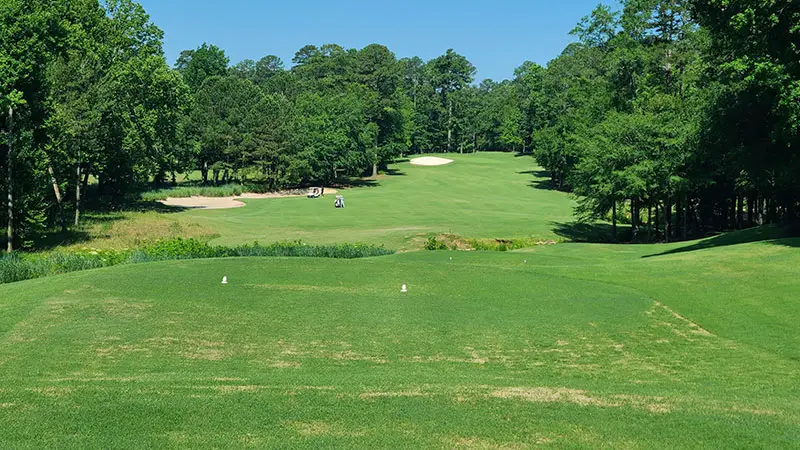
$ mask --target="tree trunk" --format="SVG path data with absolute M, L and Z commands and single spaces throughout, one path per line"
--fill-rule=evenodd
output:
M 659 238 L 660 230 L 660 216 L 659 214 L 660 206 L 658 201 L 657 200 L 655 206 L 654 210 L 655 214 L 654 220 L 655 226 L 655 238 L 657 239 Z
M 372 178 L 376 178 L 378 175 L 378 170 L 377 163 L 373 163 L 372 166 Z
M 77 164 L 76 175 L 77 173 L 76 182 L 75 210 L 74 225 L 76 228 L 79 224 L 81 203 L 81 187 L 82 183 L 80 162 Z
M 6 181 L 7 187 L 7 218 L 8 222 L 7 229 L 7 250 L 10 254 L 14 249 L 13 243 L 14 239 L 14 229 L 13 225 L 14 221 L 13 208 L 13 169 L 12 165 L 13 121 L 13 107 L 9 107 L 8 124 L 8 130 L 7 128 L 8 138 L 7 165 L 7 177 Z
M 203 184 L 207 184 L 208 180 L 208 173 L 209 171 L 207 162 L 204 162 L 201 171 L 202 180 Z
M 682 219 L 683 219 L 682 234 L 682 239 L 685 240 L 688 238 L 688 217 L 690 213 L 690 208 L 688 196 L 688 192 L 684 192 L 684 198 L 683 202 L 684 208 Z
M 665 242 L 669 242 L 670 240 L 672 230 L 671 223 L 671 212 L 672 208 L 670 195 L 668 194 L 666 197 L 664 205 L 664 230 Z
M 648 214 L 647 218 L 648 232 L 648 241 L 652 240 L 652 210 L 652 205 L 648 205 Z
M 617 227 L 616 202 L 615 199 L 612 203 L 612 231 L 613 241 L 617 242 Z
M 750 227 L 754 226 L 755 221 L 754 206 L 755 208 L 754 200 L 752 197 L 752 195 L 748 195 L 747 202 L 747 218 L 748 226 Z
M 67 232 L 67 226 L 64 215 L 63 210 L 62 194 L 59 186 L 53 169 L 52 164 L 48 164 L 48 172 L 50 176 L 53 189 L 57 202 L 59 218 L 61 225 L 62 232 Z
M 451 150 L 452 132 L 452 103 L 448 101 L 448 119 L 447 142 L 447 150 L 448 154 Z
M 742 195 L 737 195 L 737 208 L 736 223 L 737 229 L 744 228 L 744 199 Z

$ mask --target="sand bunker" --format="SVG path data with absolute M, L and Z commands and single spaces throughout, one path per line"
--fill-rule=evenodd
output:
M 439 166 L 449 164 L 455 161 L 454 160 L 437 157 L 421 157 L 410 160 L 411 165 L 428 166 Z
M 307 191 L 286 191 L 280 192 L 260 194 L 252 193 L 244 193 L 240 196 L 222 197 L 209 197 L 197 196 L 182 198 L 174 198 L 170 197 L 159 202 L 165 205 L 184 208 L 201 209 L 228 209 L 246 206 L 246 204 L 238 199 L 262 199 L 292 197 L 306 197 Z M 325 188 L 325 194 L 337 194 L 338 190 L 331 188 Z

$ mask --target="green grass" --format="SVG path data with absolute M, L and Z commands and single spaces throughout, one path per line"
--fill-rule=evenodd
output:
M 193 210 L 180 213 L 176 215 L 214 230 L 220 237 L 212 243 L 227 245 L 257 241 L 266 242 L 300 239 L 310 243 L 360 242 L 377 244 L 400 250 L 422 248 L 426 236 L 433 234 L 456 234 L 466 238 L 524 238 L 534 240 L 562 240 L 554 231 L 558 224 L 572 221 L 574 203 L 568 194 L 547 189 L 545 176 L 530 158 L 504 153 L 479 153 L 470 155 L 451 155 L 456 162 L 447 166 L 419 167 L 406 162 L 391 166 L 395 175 L 385 175 L 363 187 L 343 190 L 347 208 L 339 210 L 333 208 L 334 195 L 315 200 L 300 198 L 246 200 L 247 206 L 233 210 Z
M 800 313 L 800 258 L 798 238 L 734 244 L 644 258 L 692 244 L 625 246 L 573 244 L 540 247 L 526 252 L 416 252 L 363 260 L 256 258 L 166 262 L 95 270 L 0 286 L 0 433 L 7 448 L 187 448 L 296 446 L 301 447 L 521 447 L 547 444 L 557 448 L 787 448 L 800 441 Z M 399 293 L 401 282 L 409 285 L 409 294 Z M 220 285 L 223 274 L 231 284 Z
M 792 448 L 800 441 L 800 238 L 789 238 L 777 227 L 763 227 L 692 242 L 655 245 L 557 244 L 510 251 L 421 251 L 355 260 L 304 258 L 234 258 L 172 261 L 88 270 L 0 286 L 0 448 L 455 448 Z M 399 174 L 382 177 L 374 185 L 345 190 L 348 208 L 335 211 L 331 199 L 292 198 L 249 201 L 245 208 L 216 211 L 122 213 L 93 217 L 90 242 L 113 248 L 127 242 L 146 242 L 154 236 L 194 235 L 221 245 L 300 239 L 315 244 L 362 242 L 418 250 L 431 235 L 450 245 L 500 247 L 495 238 L 516 240 L 505 248 L 597 232 L 598 228 L 570 229 L 572 201 L 568 195 L 547 190 L 530 160 L 503 154 L 455 155 L 456 164 L 440 167 L 395 166 Z

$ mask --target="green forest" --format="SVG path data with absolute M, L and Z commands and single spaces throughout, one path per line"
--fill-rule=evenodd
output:
M 304 46 L 289 63 L 273 55 L 232 63 L 223 49 L 209 43 L 182 52 L 174 65 L 164 58 L 163 33 L 140 5 L 130 0 L 0 0 L 0 114 L 2 133 L 0 186 L 7 207 L 0 218 L 8 251 L 33 247 L 39 235 L 78 226 L 86 202 L 121 203 L 129 193 L 174 184 L 179 175 L 199 170 L 204 184 L 254 183 L 266 190 L 312 185 L 331 186 L 353 177 L 375 176 L 398 158 L 417 153 L 503 151 L 533 158 L 546 170 L 554 188 L 576 194 L 580 219 L 610 221 L 615 239 L 630 241 L 670 241 L 702 236 L 710 232 L 795 220 L 800 214 L 800 17 L 800 3 L 790 0 L 624 0 L 621 4 L 600 5 L 581 20 L 572 32 L 575 41 L 545 67 L 524 60 L 509 81 L 475 80 L 476 67 L 454 49 L 428 61 L 415 57 L 400 58 L 380 43 L 353 50 L 334 44 Z M 617 232 L 617 223 L 626 223 L 625 234 Z

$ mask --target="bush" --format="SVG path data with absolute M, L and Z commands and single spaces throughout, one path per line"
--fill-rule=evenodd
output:
M 425 244 L 425 249 L 433 251 L 440 250 L 448 250 L 448 247 L 446 243 L 438 240 L 435 236 L 430 236 L 427 240 Z
M 105 251 L 87 248 L 79 251 L 36 254 L 8 254 L 0 256 L 0 284 L 83 270 L 105 267 L 121 264 L 130 264 L 169 260 L 240 257 L 301 257 L 342 258 L 349 259 L 388 255 L 394 252 L 381 247 L 357 244 L 319 245 L 308 245 L 300 241 L 276 243 L 264 246 L 257 243 L 233 247 L 213 246 L 195 239 L 177 238 L 158 242 L 138 249 L 118 251 L 112 250 Z

